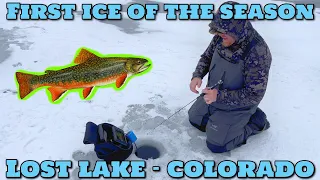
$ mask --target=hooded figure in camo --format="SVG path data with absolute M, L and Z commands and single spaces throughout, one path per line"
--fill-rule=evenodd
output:
M 220 80 L 223 80 L 223 84 L 219 86 L 216 101 L 210 104 L 206 104 L 203 97 L 199 96 L 197 100 L 188 111 L 190 124 L 207 134 L 207 146 L 212 152 L 219 153 L 230 151 L 246 143 L 246 140 L 252 135 L 257 134 L 269 128 L 270 126 L 265 114 L 258 106 L 264 96 L 267 87 L 269 71 L 271 65 L 272 57 L 268 46 L 264 40 L 248 20 L 233 20 L 235 19 L 226 20 L 221 18 L 221 12 L 218 10 L 209 26 L 209 33 L 214 34 L 219 33 L 231 36 L 235 41 L 232 45 L 227 47 L 222 44 L 222 39 L 219 35 L 214 35 L 212 40 L 200 59 L 193 74 L 192 78 L 198 78 L 203 79 L 208 73 L 208 82 L 207 87 L 211 87 Z M 229 1 L 223 4 L 229 4 L 234 5 L 239 3 Z

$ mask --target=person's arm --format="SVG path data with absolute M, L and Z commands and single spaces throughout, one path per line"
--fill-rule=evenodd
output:
M 209 45 L 205 51 L 201 56 L 200 60 L 199 60 L 194 72 L 193 71 L 192 78 L 192 79 L 196 77 L 201 78 L 201 79 L 208 73 L 212 57 L 215 47 L 219 37 L 218 36 L 214 36 Z
M 244 88 L 237 90 L 218 90 L 217 102 L 225 104 L 230 106 L 241 107 L 253 105 L 258 104 L 262 99 L 266 91 L 268 81 L 269 71 L 271 65 L 272 57 L 269 48 L 265 45 L 258 45 L 251 50 L 245 60 L 244 74 L 245 80 L 245 84 Z

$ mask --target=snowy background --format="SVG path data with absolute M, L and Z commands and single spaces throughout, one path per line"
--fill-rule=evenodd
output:
M 74 168 L 77 160 L 89 160 L 93 162 L 97 159 L 93 151 L 93 146 L 82 144 L 86 122 L 91 121 L 98 123 L 109 122 L 126 130 L 133 130 L 139 138 L 138 144 L 150 143 L 160 148 L 162 154 L 160 158 L 148 161 L 146 166 L 158 165 L 162 167 L 162 172 L 154 173 L 147 168 L 147 179 L 170 179 L 166 172 L 166 164 L 174 159 L 185 160 L 214 160 L 218 162 L 225 160 L 252 160 L 258 162 L 262 160 L 290 160 L 294 162 L 301 160 L 312 160 L 319 168 L 320 148 L 319 134 L 320 118 L 319 104 L 320 64 L 319 60 L 320 20 L 313 21 L 254 21 L 253 25 L 265 39 L 272 52 L 273 60 L 267 93 L 260 106 L 267 114 L 272 127 L 268 131 L 249 139 L 248 144 L 226 154 L 211 154 L 205 144 L 205 135 L 189 125 L 186 111 L 189 107 L 152 132 L 151 130 L 162 120 L 170 115 L 196 97 L 189 89 L 191 75 L 201 55 L 213 37 L 208 32 L 208 21 L 166 21 L 164 13 L 157 14 L 157 21 L 132 21 L 124 17 L 123 21 L 82 21 L 79 15 L 72 21 L 9 21 L 5 19 L 6 13 L 5 2 L 1 2 L 0 37 L 0 100 L 1 106 L 0 119 L 0 180 L 5 178 L 5 159 L 17 159 L 21 162 L 32 159 L 37 161 L 50 160 L 71 159 L 75 161 Z M 13 75 L 19 69 L 40 72 L 50 66 L 62 66 L 70 63 L 77 49 L 83 46 L 88 47 L 105 54 L 125 53 L 148 56 L 153 60 L 154 67 L 148 74 L 132 79 L 123 91 L 119 92 L 109 89 L 99 89 L 92 101 L 81 101 L 79 94 L 71 93 L 58 105 L 54 105 L 49 102 L 44 90 L 37 93 L 25 102 L 18 99 Z M 196 3 L 214 3 L 217 7 L 222 1 L 201 0 Z M 71 0 L 58 0 L 45 3 L 75 3 Z M 169 0 L 161 2 L 184 3 L 192 3 L 192 1 Z M 95 0 L 77 1 L 77 4 L 102 2 Z M 269 1 L 243 1 L 237 2 L 246 3 L 268 3 Z M 77 179 L 77 169 L 72 169 L 71 179 Z M 31 1 L 25 0 L 19 2 L 32 3 L 43 3 L 39 0 Z M 114 0 L 107 3 L 129 3 L 131 2 Z M 129 159 L 137 159 L 134 153 Z M 319 17 L 319 9 L 315 14 Z M 284 2 L 274 1 L 279 4 Z M 320 177 L 316 174 L 313 178 Z M 295 175 L 292 179 L 298 179 Z

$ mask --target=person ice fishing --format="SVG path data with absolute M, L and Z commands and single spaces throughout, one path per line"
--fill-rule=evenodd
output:
M 221 153 L 230 151 L 245 144 L 250 136 L 257 134 L 268 129 L 270 125 L 265 113 L 258 107 L 265 94 L 267 86 L 270 67 L 272 60 L 272 56 L 268 46 L 265 41 L 248 20 L 237 20 L 233 19 L 227 20 L 221 19 L 221 12 L 218 10 L 213 19 L 209 25 L 209 32 L 214 35 L 212 40 L 200 59 L 193 73 L 190 85 L 191 92 L 198 93 L 196 87 L 201 88 L 202 80 L 208 73 L 208 78 L 207 87 L 202 91 L 205 95 L 198 98 L 191 107 L 188 112 L 190 122 L 193 126 L 206 133 L 207 137 L 206 143 L 208 148 L 215 153 Z M 207 88 L 216 84 L 220 79 L 223 83 L 217 88 L 213 89 Z M 227 1 L 226 3 L 233 5 L 238 4 L 237 2 Z

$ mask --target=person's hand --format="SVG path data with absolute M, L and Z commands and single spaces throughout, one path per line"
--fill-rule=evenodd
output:
M 199 93 L 196 89 L 196 87 L 200 88 L 202 83 L 202 79 L 197 77 L 196 77 L 192 79 L 190 85 L 190 90 L 195 93 L 198 94 Z
M 204 97 L 205 102 L 208 104 L 210 104 L 216 101 L 217 100 L 218 90 L 216 89 L 208 90 L 210 89 L 206 88 L 201 92 L 205 94 Z

